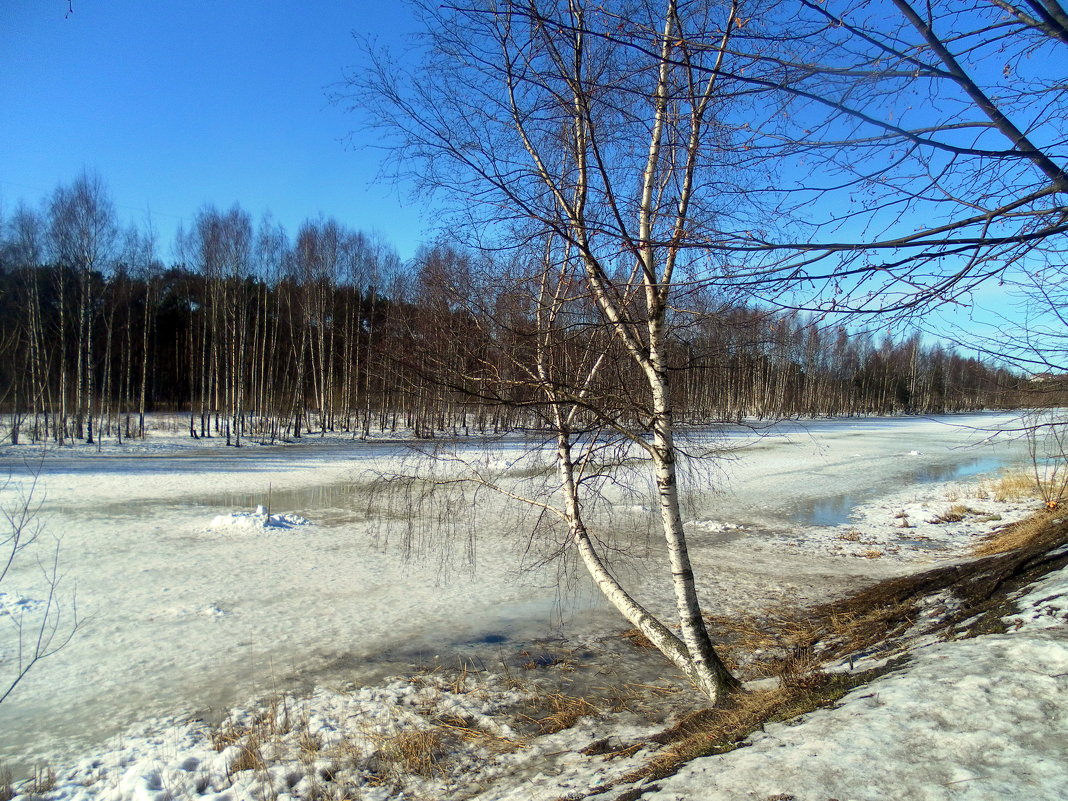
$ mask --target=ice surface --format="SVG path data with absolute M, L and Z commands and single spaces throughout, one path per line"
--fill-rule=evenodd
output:
M 337 509 L 340 503 L 361 503 L 370 475 L 389 470 L 405 458 L 398 443 L 326 439 L 297 446 L 238 449 L 191 447 L 184 441 L 46 453 L 40 462 L 40 521 L 62 539 L 64 587 L 76 588 L 82 627 L 66 650 L 39 665 L 0 710 L 0 756 L 16 766 L 90 748 L 150 717 L 203 715 L 213 718 L 253 696 L 345 680 L 373 680 L 387 667 L 502 631 L 512 639 L 547 633 L 556 624 L 557 566 L 536 564 L 520 574 L 528 542 L 526 531 L 500 503 L 484 498 L 463 513 L 480 522 L 477 544 L 460 543 L 449 560 L 432 547 L 414 561 L 404 560 L 402 543 L 382 540 L 362 511 Z M 863 420 L 784 425 L 768 431 L 691 432 L 686 447 L 748 445 L 711 469 L 693 469 L 687 484 L 687 514 L 694 524 L 692 553 L 705 597 L 714 612 L 820 599 L 863 580 L 905 570 L 888 546 L 880 559 L 859 559 L 837 529 L 797 526 L 792 515 L 797 503 L 832 493 L 903 503 L 912 491 L 904 483 L 919 463 L 943 464 L 994 454 L 1022 455 L 1023 449 L 1010 443 L 962 448 L 982 436 L 974 427 L 996 424 L 992 416 L 961 416 L 938 420 Z M 235 517 L 232 503 L 204 504 L 219 495 L 248 498 L 247 510 L 274 493 L 273 507 L 315 522 L 290 529 L 238 528 L 260 516 Z M 640 583 L 635 593 L 655 610 L 673 604 L 667 577 L 623 557 L 618 571 Z M 632 496 L 620 496 L 614 521 L 636 557 L 657 551 L 658 543 L 635 538 L 645 514 Z M 519 440 L 501 445 L 483 464 L 525 480 L 545 472 L 524 460 L 529 445 Z M 28 598 L 46 598 L 36 562 L 25 559 L 4 585 Z M 584 589 L 580 573 L 577 594 L 590 610 L 575 617 L 576 632 L 616 623 Z M 20 482 L 30 481 L 24 450 L 0 448 L 0 466 Z M 948 557 L 971 543 L 944 528 Z M 473 455 L 482 446 L 473 442 L 459 445 Z M 923 493 L 938 495 L 942 488 L 930 484 Z
M 172 801 L 176 799 L 296 799 L 312 794 L 326 775 L 331 783 L 323 793 L 378 800 L 414 798 L 543 801 L 588 794 L 636 769 L 650 753 L 645 749 L 599 755 L 647 739 L 652 729 L 633 725 L 625 713 L 585 720 L 565 731 L 524 741 L 521 747 L 488 747 L 516 737 L 508 723 L 508 708 L 523 695 L 499 677 L 433 674 L 347 691 L 321 689 L 305 697 L 282 697 L 268 706 L 232 711 L 219 739 L 203 723 L 174 722 L 127 734 L 88 757 L 60 767 L 49 800 Z M 786 724 L 768 724 L 731 753 L 692 760 L 674 775 L 645 787 L 642 797 L 657 801 L 766 801 L 770 799 L 884 801 L 1023 799 L 1060 801 L 1068 775 L 1068 740 L 1063 736 L 1068 707 L 1068 624 L 1048 625 L 1044 609 L 1055 593 L 1062 610 L 1068 590 L 1068 569 L 1049 576 L 1020 598 L 1019 626 L 1012 633 L 922 646 L 906 666 L 850 693 L 838 704 Z M 490 737 L 453 745 L 446 768 L 423 777 L 412 774 L 383 781 L 382 744 L 397 735 L 427 730 L 444 720 L 460 721 Z M 238 732 L 258 720 L 279 733 L 259 750 L 265 764 L 248 766 L 244 742 L 227 746 L 225 732 Z M 609 746 L 591 754 L 594 741 Z

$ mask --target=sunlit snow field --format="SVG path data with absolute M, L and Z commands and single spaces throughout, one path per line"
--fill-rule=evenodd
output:
M 408 559 L 395 533 L 387 540 L 367 496 L 377 476 L 410 468 L 405 443 L 331 438 L 278 447 L 199 447 L 177 435 L 156 434 L 146 446 L 38 450 L 22 447 L 0 449 L 0 472 L 12 476 L 0 499 L 13 505 L 37 472 L 41 554 L 59 537 L 64 599 L 76 591 L 80 627 L 67 648 L 38 665 L 0 709 L 0 760 L 16 766 L 91 747 L 141 721 L 162 716 L 216 716 L 256 695 L 378 679 L 407 665 L 557 633 L 574 636 L 622 625 L 578 576 L 560 593 L 558 567 L 528 548 L 527 518 L 501 501 L 483 495 L 476 505 L 426 511 L 451 523 L 472 523 L 478 535 L 473 548 L 459 530 L 452 548 L 421 550 Z M 996 473 L 1027 460 L 1023 443 L 990 432 L 1013 417 L 988 414 L 945 417 L 850 420 L 782 424 L 765 431 L 692 432 L 688 444 L 695 452 L 714 444 L 723 455 L 692 473 L 686 505 L 693 556 L 708 608 L 718 612 L 826 597 L 864 578 L 876 578 L 909 569 L 904 563 L 951 557 L 969 544 L 943 538 L 913 539 L 893 526 L 894 515 L 941 483 Z M 601 521 L 641 554 L 658 546 L 642 539 L 643 498 L 620 493 L 610 498 L 615 512 Z M 528 444 L 517 438 L 493 445 L 486 462 L 505 474 L 513 469 L 517 486 L 545 479 L 531 464 Z M 0 590 L 32 601 L 44 592 L 39 565 L 22 558 Z M 656 569 L 641 571 L 624 561 L 619 568 L 632 580 L 643 578 L 638 597 L 658 609 L 669 604 L 669 590 Z M 262 526 L 248 516 L 269 503 L 272 514 L 304 517 L 310 524 Z M 455 446 L 474 459 L 486 446 L 472 438 Z M 864 543 L 854 544 L 839 535 L 853 525 L 865 529 Z M 858 558 L 877 549 L 881 558 Z

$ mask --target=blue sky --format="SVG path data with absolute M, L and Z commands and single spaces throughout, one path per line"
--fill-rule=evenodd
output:
M 3 0 L 0 14 L 0 208 L 9 211 L 21 199 L 33 204 L 86 169 L 103 177 L 123 222 L 143 223 L 150 213 L 164 256 L 168 256 L 176 227 L 207 203 L 226 208 L 237 201 L 255 217 L 268 211 L 294 235 L 301 220 L 321 214 L 335 217 L 352 228 L 381 231 L 407 257 L 430 232 L 421 208 L 402 188 L 375 182 L 382 153 L 358 139 L 345 143 L 358 120 L 326 98 L 331 86 L 341 81 L 345 69 L 359 66 L 361 56 L 353 32 L 393 45 L 417 26 L 401 3 L 360 0 L 309 0 L 299 3 L 270 0 L 185 0 L 176 4 L 126 0 L 73 0 L 74 14 L 67 15 L 67 0 Z

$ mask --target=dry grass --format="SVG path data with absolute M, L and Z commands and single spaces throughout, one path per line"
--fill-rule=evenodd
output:
M 365 736 L 374 744 L 376 767 L 379 783 L 399 782 L 410 776 L 429 778 L 445 778 L 449 772 L 449 756 L 462 750 L 463 744 L 473 744 L 495 753 L 505 753 L 519 749 L 523 745 L 520 741 L 492 734 L 477 728 L 471 719 L 447 715 L 430 720 L 428 725 L 414 726 L 398 733 L 387 735 L 365 732 Z
M 1002 502 L 1013 500 L 1021 500 L 1039 497 L 1040 491 L 1034 475 L 1028 472 L 1019 471 L 1003 474 L 988 487 L 983 485 L 984 492 L 989 492 L 997 502 Z
M 636 628 L 632 628 L 622 632 L 620 636 L 628 641 L 637 648 L 644 649 L 656 649 L 653 644 L 641 631 Z
M 536 725 L 541 734 L 549 734 L 559 732 L 572 727 L 582 718 L 601 714 L 602 709 L 586 698 L 556 691 L 537 695 L 531 699 L 536 713 L 530 716 L 522 715 L 524 719 Z
M 444 731 L 446 735 L 463 742 L 476 743 L 480 746 L 496 753 L 505 753 L 521 749 L 524 744 L 519 740 L 487 732 L 478 727 L 472 719 L 464 717 L 451 715 L 446 715 L 433 718 L 432 723 Z
M 411 775 L 416 775 L 428 778 L 436 776 L 442 777 L 448 774 L 443 761 L 445 740 L 442 730 L 437 727 L 413 729 L 386 736 L 379 735 L 371 737 L 376 745 L 376 754 L 379 765 L 385 775 L 395 779 Z
M 723 643 L 729 651 L 744 650 L 750 652 L 757 652 L 772 648 L 789 648 L 805 638 L 807 630 L 803 618 L 797 611 L 784 609 L 771 611 L 759 616 L 740 615 L 732 616 L 720 616 L 706 615 L 706 621 L 710 628 Z
M 1051 521 L 1055 516 L 1053 510 L 1046 510 L 1021 521 L 995 530 L 974 548 L 973 554 L 977 556 L 989 556 L 1006 553 L 1026 546 L 1034 542 L 1048 527 Z
M 1041 499 L 1049 511 L 1056 510 L 1065 500 L 1065 492 L 1068 487 L 1068 477 L 1063 462 L 1059 462 L 1045 468 L 1038 467 L 1029 471 L 1018 471 L 1002 475 L 989 489 L 995 499 L 999 501 Z
M 974 509 L 962 504 L 954 504 L 945 512 L 927 521 L 929 524 L 940 524 L 960 522 L 964 520 L 966 516 L 979 514 Z
M 726 753 L 739 747 L 749 735 L 767 723 L 790 719 L 822 707 L 832 705 L 852 689 L 874 678 L 874 673 L 836 674 L 832 676 L 818 672 L 808 681 L 794 685 L 786 685 L 770 690 L 735 694 L 723 708 L 698 711 L 684 718 L 673 727 L 655 737 L 654 741 L 666 744 L 667 748 L 641 767 L 621 778 L 622 784 L 644 779 L 653 780 L 672 774 L 683 764 L 698 757 Z
M 285 699 L 274 698 L 269 701 L 266 708 L 247 723 L 238 723 L 229 717 L 208 734 L 213 750 L 221 751 L 234 746 L 237 750 L 228 767 L 228 776 L 248 770 L 266 772 L 269 760 L 264 755 L 265 747 L 280 742 L 285 735 L 296 734 L 298 755 L 302 761 L 309 764 L 315 761 L 323 748 L 320 736 L 312 731 L 306 713 L 296 715 L 289 708 Z
M 915 528 L 915 525 L 910 521 L 908 513 L 902 509 L 897 512 L 894 516 L 894 518 L 897 522 L 897 526 L 904 529 Z
M 47 793 L 55 789 L 57 779 L 55 771 L 50 767 L 35 767 L 31 776 L 23 781 L 15 782 L 10 770 L 5 766 L 0 769 L 0 801 L 9 801 L 17 796 L 30 799 Z
M 247 770 L 260 771 L 266 771 L 267 765 L 262 752 L 263 740 L 258 732 L 251 732 L 243 741 L 235 744 L 239 750 L 236 756 L 232 759 L 227 768 L 227 774 L 231 779 L 234 774 Z

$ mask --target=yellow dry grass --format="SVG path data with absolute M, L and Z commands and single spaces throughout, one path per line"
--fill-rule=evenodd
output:
M 583 717 L 595 716 L 601 713 L 601 709 L 589 700 L 580 696 L 575 696 L 560 692 L 551 692 L 537 696 L 534 701 L 538 711 L 536 716 L 528 716 L 527 719 L 538 726 L 539 731 L 544 734 L 551 734 L 571 728 Z
M 446 770 L 442 761 L 443 733 L 439 727 L 406 730 L 395 734 L 375 737 L 377 758 L 385 773 L 393 777 L 401 777 L 407 775 L 416 775 L 425 777 L 442 776 L 446 775 Z
M 981 485 L 981 492 L 991 494 L 995 501 L 1002 502 L 1013 500 L 1021 500 L 1040 497 L 1040 489 L 1033 473 L 1022 471 L 1006 472 L 988 485 Z
M 1037 513 L 1017 523 L 996 530 L 974 548 L 973 554 L 977 556 L 990 556 L 1004 553 L 1024 547 L 1033 542 L 1040 534 L 1044 533 L 1055 514 L 1054 510 L 1047 509 Z
M 622 632 L 620 636 L 627 640 L 633 645 L 638 648 L 645 649 L 654 649 L 655 647 L 651 641 L 637 628 L 632 628 Z

